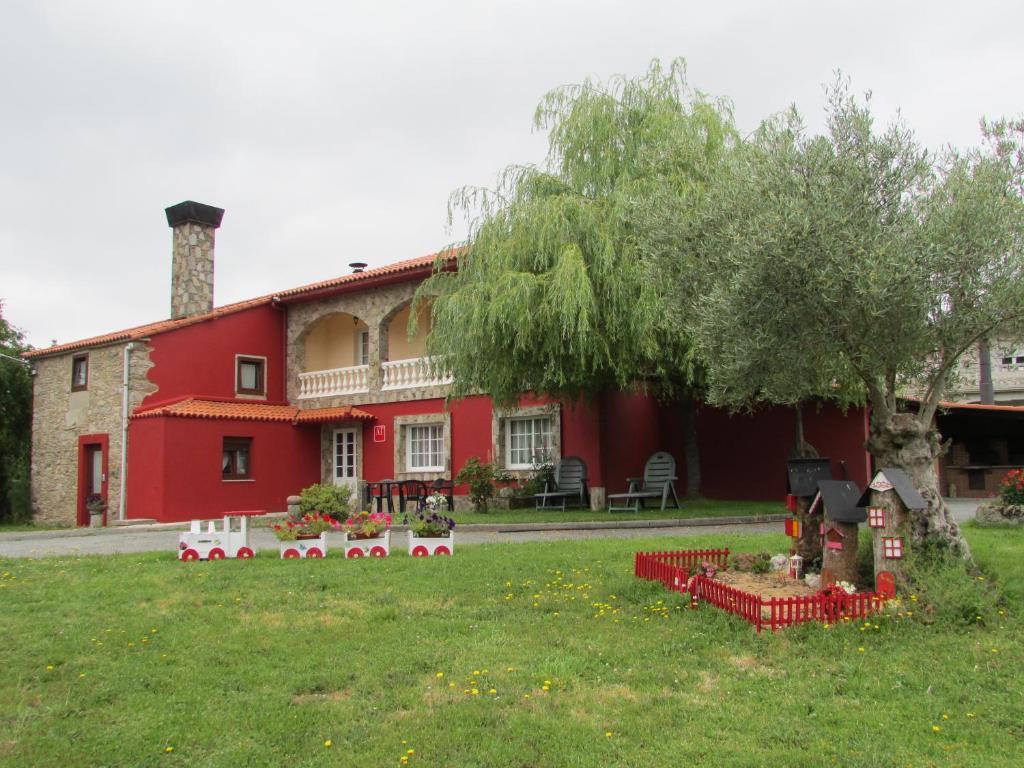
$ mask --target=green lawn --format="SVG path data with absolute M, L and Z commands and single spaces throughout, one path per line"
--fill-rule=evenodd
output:
M 748 625 L 707 606 L 692 612 L 659 585 L 632 578 L 632 553 L 638 549 L 728 545 L 734 549 L 783 548 L 783 536 L 672 538 L 465 546 L 453 558 L 364 560 L 280 561 L 266 553 L 249 562 L 178 563 L 168 554 L 0 561 L 0 765 L 398 766 L 403 755 L 411 766 L 668 766 L 672 765 L 1017 766 L 1024 733 L 1024 633 L 1017 612 L 1024 593 L 1024 530 L 967 529 L 987 579 L 963 587 L 983 595 L 997 583 L 1012 597 L 1013 611 L 994 605 L 972 627 L 919 623 L 918 617 L 882 619 L 868 626 L 806 627 L 757 636 Z
M 467 524 L 602 521 L 669 519 L 690 519 L 708 517 L 784 514 L 786 510 L 783 502 L 743 501 L 721 501 L 700 499 L 695 501 L 682 500 L 680 509 L 668 508 L 663 512 L 656 506 L 640 510 L 639 513 L 625 512 L 610 513 L 605 510 L 594 510 L 578 508 L 568 509 L 564 512 L 560 510 L 537 510 L 533 507 L 516 509 L 490 509 L 485 515 L 469 511 L 458 511 L 452 516 L 459 524 Z

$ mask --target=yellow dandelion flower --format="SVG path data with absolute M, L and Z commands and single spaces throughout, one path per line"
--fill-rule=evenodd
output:
M 611 731 L 607 731 L 606 730 L 605 735 L 607 738 L 611 738 L 613 736 L 613 732 Z
M 865 652 L 865 648 L 863 647 L 858 647 L 858 652 Z
M 490 688 L 492 689 L 489 689 L 488 693 L 493 695 L 494 694 L 498 693 L 497 692 L 495 688 Z
M 168 745 L 164 748 L 165 753 L 170 753 L 174 751 L 174 747 L 170 745 Z
M 51 671 L 54 669 L 54 665 L 51 664 L 46 666 L 47 671 Z
M 328 739 L 324 741 L 324 747 L 327 748 L 331 748 L 332 746 L 332 739 Z
M 945 713 L 942 714 L 942 718 L 943 720 L 947 720 L 949 719 L 949 715 Z
M 471 695 L 477 695 L 479 694 L 479 690 L 477 688 L 473 688 L 471 691 Z
M 435 676 L 438 679 L 442 679 L 444 676 L 444 672 L 437 672 Z
M 932 731 L 935 732 L 940 732 L 941 728 L 937 725 L 933 725 L 932 727 Z
M 415 750 L 411 748 L 407 750 L 407 755 L 413 755 L 415 752 Z

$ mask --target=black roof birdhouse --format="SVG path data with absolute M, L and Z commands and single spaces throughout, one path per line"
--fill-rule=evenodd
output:
M 812 458 L 810 459 L 790 459 L 787 463 L 787 493 L 793 496 L 804 497 L 814 497 L 818 491 L 818 480 L 831 480 L 832 476 L 829 458 Z
M 877 471 L 869 486 L 859 498 L 857 504 L 861 506 L 870 505 L 871 490 L 882 492 L 894 491 L 907 510 L 917 510 L 927 508 L 927 503 L 918 491 L 910 477 L 904 470 L 896 468 L 884 468 Z
M 867 518 L 867 512 L 860 504 L 861 493 L 855 482 L 847 480 L 819 480 L 817 484 L 818 488 L 818 494 L 812 505 L 812 511 L 820 504 L 824 506 L 824 515 L 825 519 L 837 522 L 854 524 L 864 522 Z

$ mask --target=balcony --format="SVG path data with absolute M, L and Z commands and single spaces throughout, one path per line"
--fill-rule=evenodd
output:
M 369 392 L 370 365 L 362 365 L 348 367 L 299 373 L 299 390 L 298 399 L 303 399 L 360 394 Z M 447 385 L 453 380 L 449 377 L 437 377 L 432 374 L 429 358 L 412 358 L 394 361 L 386 361 L 381 364 L 381 391 L 389 391 Z
M 394 361 L 386 361 L 381 364 L 382 374 L 382 391 L 445 385 L 452 382 L 452 377 L 437 377 L 432 374 L 430 363 L 430 358 L 414 358 Z
M 298 398 L 303 399 L 332 396 L 357 394 L 368 392 L 368 381 L 369 365 L 363 365 L 299 373 L 300 388 Z

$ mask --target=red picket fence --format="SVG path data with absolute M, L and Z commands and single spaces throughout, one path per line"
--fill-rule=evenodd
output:
M 813 621 L 829 624 L 863 618 L 878 612 L 887 598 L 879 593 L 827 594 L 782 598 L 773 597 L 768 599 L 729 586 L 699 574 L 694 579 L 691 593 L 699 600 L 704 600 L 722 609 L 740 616 L 755 626 L 758 632 L 767 627 L 774 630 L 804 622 Z
M 702 575 L 693 576 L 691 595 L 698 600 L 702 600 L 741 617 L 752 624 L 759 633 L 765 626 L 773 630 L 808 621 L 816 621 L 829 624 L 863 618 L 879 611 L 886 599 L 881 593 L 829 594 L 816 594 L 810 596 L 766 599 Z M 635 554 L 634 571 L 636 577 L 660 582 L 670 591 L 687 592 L 691 572 L 706 561 L 721 566 L 725 566 L 729 553 L 729 549 L 711 549 L 668 552 L 639 552 Z
M 635 554 L 634 571 L 636 577 L 650 580 L 661 581 L 667 589 L 685 592 L 689 574 L 697 567 L 706 562 L 725 567 L 730 550 L 726 548 L 722 549 L 692 550 L 667 552 L 639 552 Z

